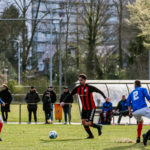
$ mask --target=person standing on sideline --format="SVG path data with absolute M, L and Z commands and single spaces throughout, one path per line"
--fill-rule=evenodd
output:
M 6 106 L 2 106 L 1 104 L 2 119 L 3 118 L 4 123 L 7 123 L 8 117 L 8 112 L 10 112 L 10 105 L 12 101 L 12 97 L 11 93 L 8 88 L 6 84 L 3 84 L 2 86 L 2 90 L 0 92 L 0 99 L 2 99 L 4 101 L 5 105 Z
M 3 121 L 0 115 L 0 135 L 3 127 Z M 0 103 L 2 107 L 6 107 L 5 106 L 4 100 L 3 102 L 0 98 Z M 2 138 L 0 138 L 0 141 L 2 141 Z
M 51 115 L 51 103 L 50 92 L 46 92 L 43 96 L 42 98 L 43 104 L 43 109 L 45 113 L 45 124 L 49 124 L 49 120 Z
M 56 94 L 53 90 L 53 87 L 51 86 L 49 86 L 47 90 L 46 90 L 43 95 L 44 97 L 46 93 L 49 92 L 50 93 L 51 105 L 51 110 L 50 123 L 54 122 L 53 121 L 53 105 L 56 101 Z
M 63 106 L 64 118 L 65 121 L 64 124 L 67 124 L 67 114 L 69 118 L 69 124 L 71 124 L 71 110 L 72 104 L 71 103 L 73 102 L 73 98 L 70 94 L 68 87 L 64 87 L 64 91 L 61 96 L 60 101 L 60 103 L 63 102 L 64 99 L 67 95 L 67 100 L 65 100 L 69 103 L 67 104 L 66 104 Z
M 88 134 L 89 136 L 85 139 L 90 139 L 94 138 L 93 134 L 90 129 L 90 127 L 96 128 L 98 131 L 98 133 L 99 137 L 102 133 L 102 125 L 98 124 L 96 124 L 93 122 L 96 109 L 95 100 L 94 102 L 93 93 L 94 92 L 101 94 L 103 97 L 103 98 L 107 100 L 108 99 L 102 91 L 93 86 L 86 83 L 87 77 L 85 74 L 80 74 L 78 78 L 79 80 L 80 85 L 78 86 L 73 89 L 70 95 L 72 96 L 76 94 L 77 94 L 81 97 L 80 98 L 82 105 L 82 110 L 81 114 L 82 124 L 83 125 L 85 130 Z M 60 106 L 64 106 L 68 101 L 67 100 L 68 95 L 61 103 Z
M 33 86 L 31 86 L 29 93 L 28 92 L 25 98 L 25 102 L 26 100 L 29 115 L 29 123 L 28 121 L 29 125 L 31 123 L 32 113 L 33 111 L 34 116 L 34 120 L 36 124 L 37 122 L 37 113 L 36 115 L 37 111 L 37 104 L 40 100 L 40 98 L 37 92 L 36 91 L 35 87 Z

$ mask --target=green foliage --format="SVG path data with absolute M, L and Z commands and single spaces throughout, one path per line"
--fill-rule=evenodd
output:
M 150 1 L 148 0 L 135 0 L 137 1 L 133 4 L 128 3 L 130 4 L 128 4 L 128 9 L 130 13 L 130 18 L 131 19 L 127 20 L 130 25 L 135 25 L 141 32 L 140 31 L 139 36 L 145 37 L 144 43 L 145 41 L 145 46 L 147 45 L 149 48 L 150 44 L 149 46 L 150 40 L 150 17 L 149 19 L 150 13 Z
M 12 65 L 14 69 L 17 69 L 17 54 L 18 46 L 16 42 L 14 40 L 18 39 L 19 34 L 21 29 L 20 24 L 22 23 L 15 21 L 1 21 L 0 24 L 0 54 L 5 56 Z M 7 9 L 7 6 L 4 10 L 3 14 L 1 16 L 2 19 L 17 18 L 19 18 L 19 11 L 14 5 L 10 5 Z
M 7 84 L 9 89 L 13 94 L 22 94 L 23 90 L 23 86 L 21 85 L 17 86 L 17 81 L 14 80 L 10 80 L 10 82 L 9 80 Z

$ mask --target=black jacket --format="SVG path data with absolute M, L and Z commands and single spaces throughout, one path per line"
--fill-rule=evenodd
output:
M 37 104 L 40 100 L 40 98 L 37 92 L 35 91 L 33 92 L 31 92 L 27 93 L 26 97 L 25 98 L 26 103 L 27 101 L 28 106 L 28 110 L 33 110 L 37 109 Z
M 48 90 L 44 92 L 42 99 L 43 100 L 47 92 L 51 93 L 50 94 L 51 103 L 55 103 L 56 101 L 56 95 L 54 91 L 48 91 Z
M 3 108 L 1 105 L 1 111 L 11 112 L 10 111 L 10 105 L 12 100 L 12 96 L 10 91 L 7 89 L 5 90 L 0 91 L 0 97 L 6 104 Z
M 51 101 L 50 97 L 44 96 L 42 100 L 43 102 L 43 110 L 46 111 L 51 111 Z
M 68 92 L 64 92 L 64 93 L 63 92 L 60 99 L 60 103 L 63 102 L 63 100 L 65 99 L 65 103 L 73 103 L 73 98 L 68 90 Z M 65 98 L 66 98 L 66 99 Z

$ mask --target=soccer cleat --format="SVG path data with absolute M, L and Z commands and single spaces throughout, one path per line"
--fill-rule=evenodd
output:
M 140 139 L 141 138 L 137 137 L 136 143 L 140 143 Z
M 97 127 L 98 131 L 98 132 L 99 137 L 102 133 L 102 125 L 99 125 L 98 129 Z
M 2 141 L 1 137 L 0 140 L 1 141 Z
M 146 138 L 146 134 L 143 134 L 143 143 L 146 147 L 147 146 L 147 142 L 148 138 Z
M 92 136 L 89 136 L 84 139 L 93 139 L 94 138 L 93 134 Z

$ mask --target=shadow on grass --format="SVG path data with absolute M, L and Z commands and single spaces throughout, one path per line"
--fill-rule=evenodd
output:
M 128 150 L 132 149 L 135 150 L 133 149 L 137 150 L 135 149 L 142 150 L 150 150 L 150 147 L 146 146 L 148 147 L 143 147 L 145 146 L 141 143 L 142 144 L 134 144 L 126 146 L 122 146 L 107 148 L 102 149 L 105 150 Z
M 51 139 L 47 140 L 41 139 L 39 140 L 44 143 L 48 143 L 53 142 L 53 143 L 57 142 L 55 143 L 60 142 L 68 142 L 72 141 L 71 142 L 84 140 L 80 138 L 78 139 L 57 139 L 59 140 Z

